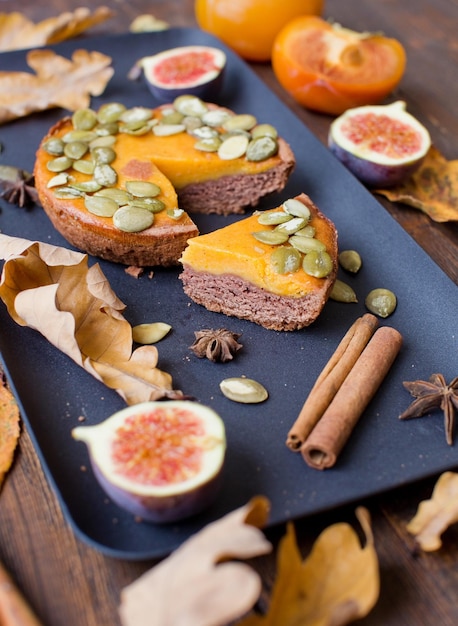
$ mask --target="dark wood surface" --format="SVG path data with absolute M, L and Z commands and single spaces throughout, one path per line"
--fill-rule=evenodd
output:
M 115 626 L 119 623 L 118 608 L 120 589 L 154 564 L 120 561 L 103 556 L 76 538 L 63 516 L 55 497 L 47 483 L 28 433 L 24 429 L 13 468 L 1 492 L 0 509 L 0 559 L 45 626 Z M 450 159 L 458 159 L 458 42 L 456 35 L 458 16 L 458 0 L 417 0 L 413 3 L 388 0 L 327 0 L 325 15 L 354 30 L 382 31 L 400 40 L 406 48 L 408 60 L 407 70 L 395 97 L 406 100 L 409 110 L 429 128 L 435 145 Z M 405 527 L 421 500 L 429 497 L 437 476 L 429 480 L 362 502 L 371 512 L 381 571 L 381 592 L 376 608 L 360 623 L 368 626 L 433 625 L 450 626 L 458 624 L 458 524 L 443 535 L 443 546 L 437 553 L 419 553 Z M 458 284 L 458 223 L 436 224 L 417 210 L 380 200 L 388 211 L 417 241 L 443 270 Z M 116 11 L 115 17 L 92 30 L 92 34 L 125 32 L 136 15 L 151 13 L 175 26 L 196 26 L 192 0 L 117 0 L 111 3 L 91 2 L 91 8 L 104 4 Z M 269 86 L 321 140 L 325 142 L 331 118 L 306 111 L 294 103 L 277 83 L 268 63 L 252 66 Z M 78 0 L 1 0 L 0 12 L 20 11 L 36 21 L 82 5 Z M 355 523 L 353 506 L 295 523 L 301 547 L 305 555 L 319 532 L 329 524 L 340 521 Z M 263 598 L 267 599 L 275 571 L 274 556 L 254 560 L 253 566 L 261 572 L 265 586 Z M 284 529 L 268 532 L 275 545 Z

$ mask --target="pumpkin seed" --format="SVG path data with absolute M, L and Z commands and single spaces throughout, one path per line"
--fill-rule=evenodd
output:
M 156 198 L 136 198 L 129 201 L 128 204 L 135 207 L 139 207 L 147 210 L 153 213 L 157 213 L 163 211 L 165 208 L 165 203 L 160 200 Z
M 290 198 L 283 203 L 283 207 L 286 212 L 291 215 L 295 217 L 301 217 L 307 220 L 310 220 L 311 214 L 310 209 L 304 204 L 300 201 L 294 198 Z
M 214 110 L 210 110 L 204 113 L 201 118 L 203 123 L 209 126 L 215 127 L 219 127 L 223 125 L 225 121 L 227 121 L 231 116 L 230 112 L 220 109 L 216 109 Z
M 262 243 L 269 245 L 280 245 L 286 242 L 289 238 L 288 233 L 275 230 L 265 230 L 263 231 L 259 231 L 252 233 L 255 238 Z
M 48 189 L 49 188 L 53 188 L 53 187 L 65 185 L 68 182 L 69 178 L 69 174 L 65 172 L 61 172 L 55 176 L 50 179 L 47 184 Z
M 185 124 L 159 124 L 154 126 L 152 130 L 155 136 L 169 136 L 179 134 L 186 130 Z
M 294 248 L 290 246 L 277 246 L 271 254 L 270 261 L 273 268 L 276 273 L 280 274 L 295 273 L 300 267 L 302 258 L 300 253 Z
M 74 142 L 67 143 L 64 148 L 64 154 L 68 157 L 75 160 L 79 159 L 85 155 L 88 150 L 88 145 L 86 142 L 78 141 L 72 141 Z
M 112 102 L 113 103 L 108 103 L 101 106 L 98 111 L 97 116 L 100 123 L 105 124 L 115 122 L 119 120 L 121 116 L 126 110 L 126 106 L 120 103 Z
M 74 129 L 79 130 L 87 131 L 93 129 L 97 122 L 97 114 L 92 109 L 84 108 L 75 111 L 72 116 L 72 122 Z
M 93 141 L 89 142 L 89 146 L 90 150 L 101 147 L 109 147 L 114 145 L 116 141 L 116 137 L 113 135 L 107 135 L 105 136 L 99 136 L 95 139 Z
M 94 165 L 93 161 L 88 160 L 84 159 L 78 159 L 74 161 L 72 166 L 74 170 L 75 170 L 81 173 L 89 175 L 92 175 L 94 171 Z
M 238 130 L 242 130 L 249 131 L 256 125 L 257 121 L 254 115 L 248 114 L 239 114 L 230 116 L 222 125 L 223 129 L 227 131 Z
M 184 115 L 201 117 L 208 109 L 207 105 L 199 98 L 195 96 L 189 95 L 183 95 L 177 97 L 174 101 L 174 108 L 178 111 Z
M 178 220 L 182 217 L 184 213 L 183 209 L 176 208 L 172 208 L 167 210 L 167 214 L 171 219 Z
M 349 303 L 358 302 L 357 297 L 355 292 L 352 287 L 341 280 L 337 279 L 335 282 L 330 294 L 330 298 L 335 301 Z
M 63 155 L 64 151 L 64 143 L 61 139 L 57 138 L 52 138 L 43 143 L 42 147 L 44 151 L 53 156 L 59 156 Z
M 259 403 L 265 401 L 268 397 L 268 393 L 264 386 L 252 379 L 241 377 L 234 377 L 230 378 L 226 378 L 220 382 L 220 389 L 224 396 L 233 401 L 241 403 Z
M 127 205 L 117 209 L 113 216 L 113 222 L 116 227 L 125 232 L 139 232 L 148 228 L 154 223 L 154 214 L 150 211 L 143 208 Z
M 182 124 L 184 119 L 184 115 L 181 113 L 177 111 L 172 109 L 161 117 L 160 123 L 165 124 Z M 193 118 L 196 119 L 200 119 L 198 118 Z
M 94 130 L 99 137 L 107 137 L 115 135 L 119 132 L 119 125 L 115 121 L 110 123 L 102 124 L 97 125 Z
M 159 195 L 162 189 L 156 184 L 151 182 L 145 181 L 127 181 L 125 186 L 127 191 L 134 196 L 139 197 L 153 197 Z
M 101 164 L 109 164 L 113 162 L 116 158 L 116 153 L 112 147 L 105 147 L 107 146 L 99 147 L 92 148 L 91 153 L 96 163 Z
M 275 155 L 278 150 L 278 145 L 276 140 L 268 136 L 263 136 L 250 141 L 247 148 L 246 155 L 247 160 L 254 162 L 259 162 L 267 159 Z
M 291 220 L 292 216 L 287 214 L 283 211 L 276 211 L 272 212 L 268 212 L 260 214 L 258 218 L 258 222 L 262 225 L 278 225 L 286 222 Z
M 83 196 L 84 194 L 80 191 L 76 189 L 69 187 L 60 187 L 56 189 L 55 188 L 54 193 L 55 197 L 59 199 L 70 199 L 74 200 L 75 199 Z
M 308 237 L 314 237 L 316 232 L 316 228 L 309 224 L 308 223 L 305 227 L 297 231 L 296 231 L 295 235 L 297 236 Z
M 125 190 L 114 187 L 109 188 L 103 188 L 98 191 L 93 195 L 97 196 L 101 196 L 105 197 L 110 198 L 116 202 L 120 206 L 128 204 L 131 197 Z
M 280 224 L 275 227 L 275 230 L 284 232 L 289 235 L 293 235 L 297 231 L 301 229 L 306 225 L 307 221 L 305 218 L 299 217 L 292 217 L 290 220 Z
M 72 166 L 73 160 L 66 156 L 59 156 L 52 160 L 47 163 L 47 170 L 58 173 L 64 171 L 68 169 Z
M 289 239 L 289 243 L 295 248 L 301 252 L 307 254 L 312 251 L 319 252 L 324 252 L 326 248 L 325 244 L 320 241 L 317 238 L 300 236 L 293 234 Z
M 248 148 L 249 139 L 242 135 L 234 135 L 223 141 L 220 146 L 218 150 L 218 156 L 223 160 L 231 160 L 242 157 L 246 152 L 247 146 Z
M 152 110 L 145 107 L 137 106 L 123 111 L 118 119 L 126 124 L 142 122 L 146 122 L 152 118 L 153 114 Z
M 98 137 L 94 131 L 86 130 L 72 130 L 65 133 L 62 137 L 62 141 L 65 143 L 70 143 L 76 141 L 80 141 L 85 143 L 89 143 Z
M 203 124 L 201 118 L 194 116 L 184 116 L 182 120 L 182 122 L 185 126 L 187 132 L 190 133 L 194 130 L 202 126 Z
M 95 181 L 99 183 L 102 186 L 112 186 L 116 184 L 117 180 L 117 173 L 109 164 L 103 163 L 101 164 L 95 164 L 93 176 Z
M 77 182 L 69 184 L 70 187 L 78 190 L 85 193 L 92 193 L 101 189 L 101 185 L 92 179 L 87 181 Z
M 370 291 L 365 300 L 365 305 L 369 311 L 383 318 L 387 317 L 393 313 L 397 305 L 397 299 L 395 294 L 390 290 L 383 288 L 377 288 Z
M 203 139 L 218 138 L 219 134 L 217 130 L 208 126 L 203 125 L 191 131 L 188 130 L 189 134 L 199 139 Z
M 208 152 L 217 152 L 221 144 L 221 139 L 217 136 L 214 137 L 201 139 L 194 144 L 194 148 L 201 151 Z
M 275 127 L 270 124 L 263 123 L 265 124 L 259 124 L 252 128 L 251 133 L 253 139 L 260 137 L 268 136 L 276 140 L 278 136 L 278 132 Z
M 140 124 L 134 123 L 136 124 L 127 124 L 121 127 L 119 132 L 122 133 L 135 136 L 141 136 L 146 134 L 150 132 L 150 126 L 147 124 Z
M 329 275 L 333 268 L 332 260 L 329 254 L 325 251 L 311 251 L 303 257 L 302 267 L 305 273 L 314 277 L 323 278 Z
M 339 255 L 339 263 L 342 268 L 347 271 L 353 273 L 357 273 L 360 269 L 362 265 L 362 261 L 361 257 L 357 251 L 353 250 L 343 250 Z
M 118 205 L 113 199 L 101 196 L 96 196 L 86 195 L 84 201 L 86 209 L 91 213 L 103 217 L 112 217 L 118 209 Z
M 170 331 L 172 327 L 168 324 L 161 322 L 154 323 L 146 323 L 137 325 L 132 328 L 132 337 L 134 342 L 146 345 L 152 344 L 157 342 L 164 338 Z

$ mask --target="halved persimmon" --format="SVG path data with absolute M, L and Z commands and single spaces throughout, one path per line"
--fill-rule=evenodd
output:
M 195 0 L 195 14 L 197 22 L 201 28 L 215 35 L 245 59 L 252 61 L 270 61 L 272 48 L 275 37 L 282 27 L 294 18 L 300 15 L 322 15 L 324 0 Z
M 339 115 L 349 108 L 381 102 L 399 83 L 404 73 L 406 64 L 406 56 L 404 48 L 398 40 L 378 34 L 356 32 L 314 16 L 303 16 L 294 19 L 281 29 L 275 39 L 272 52 L 272 66 L 278 80 L 297 102 L 310 109 L 329 114 Z

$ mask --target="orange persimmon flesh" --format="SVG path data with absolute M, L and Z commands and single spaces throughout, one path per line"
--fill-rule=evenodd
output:
M 406 57 L 404 48 L 398 40 L 377 34 L 359 33 L 328 22 L 318 17 L 304 16 L 290 21 L 279 33 L 275 39 L 272 54 L 272 66 L 277 79 L 296 101 L 305 107 L 320 112 L 335 115 L 339 115 L 349 108 L 378 103 L 388 96 L 399 83 L 405 71 Z

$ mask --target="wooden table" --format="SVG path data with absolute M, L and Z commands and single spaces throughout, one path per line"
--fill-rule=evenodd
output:
M 125 562 L 103 556 L 77 539 L 63 517 L 59 505 L 44 476 L 26 429 L 22 434 L 14 466 L 2 490 L 0 505 L 0 558 L 45 626 L 116 626 L 119 622 L 117 610 L 120 589 L 154 564 Z M 429 127 L 435 144 L 449 160 L 458 158 L 458 41 L 456 37 L 458 0 L 418 0 L 414 3 L 389 0 L 327 0 L 325 15 L 355 30 L 381 31 L 400 40 L 406 48 L 408 59 L 407 71 L 395 96 L 408 102 L 408 110 Z M 381 571 L 381 595 L 375 609 L 360 623 L 369 626 L 432 625 L 451 626 L 458 623 L 458 523 L 444 534 L 442 550 L 431 554 L 419 553 L 405 527 L 421 500 L 430 497 L 435 478 L 363 502 L 371 512 Z M 384 206 L 452 279 L 458 285 L 458 224 L 436 224 L 419 211 L 381 200 Z M 137 15 L 151 13 L 175 26 L 196 26 L 192 0 L 117 0 L 110 4 L 117 16 L 92 30 L 91 34 L 123 32 Z M 289 98 L 276 81 L 269 64 L 258 64 L 253 68 L 269 86 L 321 140 L 325 141 L 331 118 L 305 111 Z M 1 0 L 0 12 L 21 11 L 35 22 L 82 5 L 78 0 L 38 0 L 32 3 L 24 0 Z M 320 531 L 330 524 L 339 521 L 355 523 L 353 506 L 297 522 L 296 527 L 299 540 L 305 555 Z M 275 563 L 273 556 L 255 561 L 255 566 L 263 575 L 266 598 L 273 582 Z M 276 529 L 268 534 L 275 544 L 284 529 Z M 91 9 L 106 3 L 98 2 L 91 2 Z

